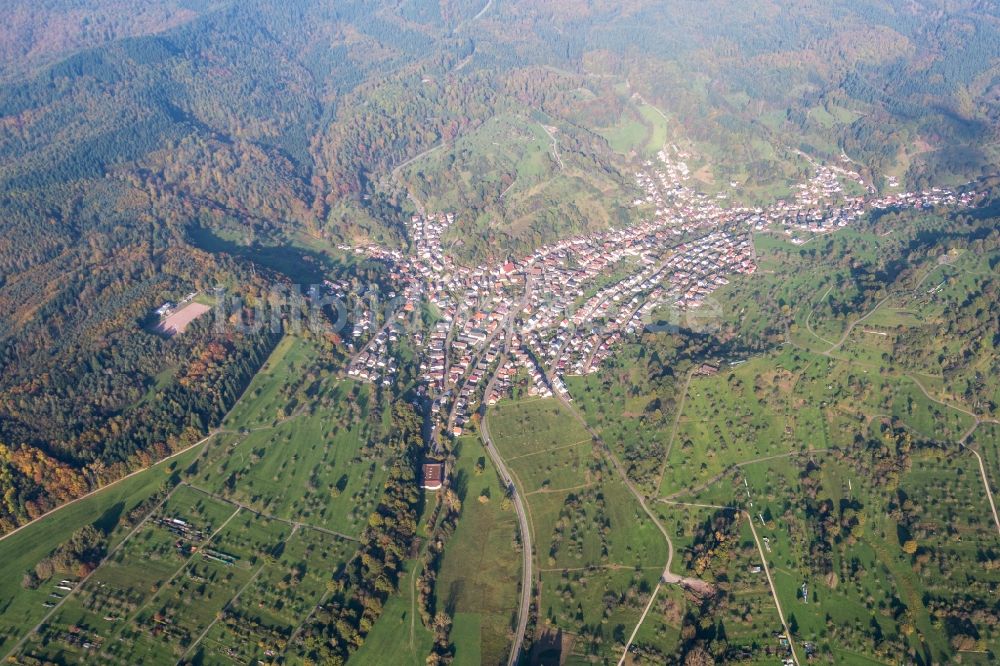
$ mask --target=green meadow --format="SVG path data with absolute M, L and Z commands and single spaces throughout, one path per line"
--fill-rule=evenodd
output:
M 556 399 L 500 402 L 489 415 L 491 433 L 526 503 L 533 539 L 540 589 L 539 601 L 540 619 L 546 629 L 559 629 L 573 637 L 572 659 L 619 655 L 666 563 L 666 546 L 661 534 L 626 488 L 603 453 L 591 441 L 589 434 Z

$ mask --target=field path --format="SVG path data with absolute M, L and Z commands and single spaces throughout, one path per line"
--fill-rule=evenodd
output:
M 656 492 L 659 493 L 668 463 L 679 426 L 679 422 L 684 409 L 691 382 L 696 369 L 692 369 L 688 374 L 681 394 L 681 398 L 678 404 L 666 450 L 664 456 L 664 461 L 659 474 L 655 487 Z
M 830 286 L 811 308 L 804 323 L 808 332 L 816 338 L 825 343 L 832 346 L 837 344 L 825 338 L 816 333 L 811 324 L 811 318 L 815 311 L 816 305 L 824 300 L 831 292 L 833 288 L 833 285 Z
M 540 126 L 552 141 L 552 152 L 561 170 L 565 170 L 565 166 L 560 155 L 558 148 L 558 142 L 556 136 L 552 133 L 548 127 L 541 123 L 539 123 Z
M 221 496 L 187 482 L 181 482 L 180 485 L 183 485 L 197 492 L 212 498 L 216 500 L 239 508 L 253 514 L 258 517 L 290 525 L 295 529 L 303 528 L 313 530 L 341 539 L 354 542 L 360 542 L 359 538 L 321 527 L 310 524 L 278 517 L 273 515 L 262 512 L 252 506 L 240 502 L 232 499 Z
M 422 564 L 419 562 L 411 573 L 411 581 L 409 586 L 410 590 L 410 616 L 409 639 L 409 645 L 411 649 L 414 647 L 415 633 L 415 619 L 417 614 L 416 603 L 416 583 L 419 576 Z
M 970 451 L 976 456 L 980 471 L 986 497 L 997 529 L 1000 534 L 1000 518 L 993 495 L 985 466 L 978 451 L 965 444 L 981 423 L 998 423 L 997 419 L 985 418 L 967 408 L 954 404 L 945 402 L 932 396 L 920 380 L 912 374 L 904 375 L 915 383 L 925 398 L 936 404 L 946 407 L 967 415 L 973 419 L 972 425 L 957 439 L 957 443 L 963 448 Z M 838 341 L 821 354 L 832 358 L 832 353 L 842 345 L 856 326 L 866 320 L 873 314 L 885 303 L 898 294 L 891 294 L 878 301 L 870 311 L 854 321 L 847 327 Z M 935 270 L 946 264 L 939 261 L 930 267 L 909 291 L 916 291 Z
M 674 549 L 672 540 L 657 516 L 650 510 L 643 495 L 638 490 L 633 483 L 619 460 L 597 431 L 588 424 L 582 414 L 563 396 L 557 394 L 558 398 L 576 419 L 603 447 L 625 486 L 629 490 L 651 521 L 661 533 L 667 546 L 668 557 L 661 581 L 668 584 L 678 584 L 687 587 L 700 594 L 707 594 L 715 591 L 712 585 L 704 581 L 696 578 L 679 576 L 671 571 Z
M 977 459 L 981 474 L 986 496 L 987 497 L 998 532 L 1000 535 L 1000 517 L 990 487 L 989 481 L 984 463 L 979 452 L 972 448 L 967 446 L 964 442 L 960 442 L 960 445 L 973 453 Z
M 753 519 L 748 512 L 744 511 L 749 523 L 762 563 L 781 623 L 788 641 L 792 657 L 796 665 L 800 663 L 796 653 L 792 636 L 784 616 L 766 558 L 764 551 L 754 525 Z
M 997 423 L 997 419 L 985 418 L 967 409 L 954 404 L 946 403 L 931 396 L 921 382 L 914 375 L 905 375 L 914 382 L 927 399 L 937 404 L 956 410 L 973 418 L 973 423 L 958 440 L 958 444 L 964 449 L 968 450 L 976 457 L 980 470 L 985 495 L 991 510 L 994 522 L 1000 535 L 1000 514 L 997 509 L 985 465 L 979 452 L 966 444 L 966 443 L 981 423 Z
M 517 181 L 517 177 L 515 177 L 511 182 L 501 193 L 498 197 L 498 201 L 502 200 L 505 195 L 510 191 Z
M 424 150 L 418 154 L 393 167 L 392 172 L 394 176 L 396 174 L 401 170 L 413 163 L 419 160 L 433 152 L 447 145 L 445 142 L 441 142 Z
M 233 513 L 210 535 L 198 544 L 191 556 L 186 559 L 170 577 L 158 586 L 158 590 L 166 589 L 191 563 L 194 558 L 194 553 L 200 552 L 204 547 L 211 543 L 214 539 L 229 523 L 234 518 L 238 515 L 241 510 L 238 506 Z M 142 612 L 156 596 L 154 593 L 147 599 L 133 612 L 128 620 L 120 625 L 120 628 L 127 628 L 134 623 Z M 114 635 L 120 633 L 116 631 L 111 633 Z
M 255 581 L 266 566 L 266 560 L 257 569 L 247 582 L 238 590 L 234 596 L 230 598 L 219 612 L 215 614 L 212 620 L 197 638 L 196 638 L 177 662 L 178 665 L 184 663 L 186 657 L 204 638 L 215 625 L 224 611 L 231 606 L 250 585 Z M 297 531 L 298 527 L 294 525 L 288 536 L 283 543 L 287 544 Z
M 716 483 L 722 479 L 728 474 L 733 472 L 740 468 L 757 463 L 784 458 L 822 453 L 836 449 L 836 447 L 821 448 L 802 450 L 770 455 L 735 463 L 725 468 L 717 474 L 704 482 L 693 487 L 686 488 L 665 496 L 661 500 L 668 500 L 685 495 L 693 494 L 701 491 Z
M 636 624 L 627 641 L 621 657 L 618 662 L 618 666 L 623 666 L 624 663 L 629 653 L 629 649 L 635 638 L 658 594 L 662 585 L 662 581 L 658 581 L 651 594 L 649 600 Z
M 583 416 L 564 395 L 557 393 L 558 399 L 576 419 L 597 441 L 601 443 L 619 476 L 649 518 L 661 533 L 667 546 L 668 556 L 663 572 L 644 610 L 625 645 L 622 655 L 618 663 L 619 666 L 623 664 L 628 654 L 632 643 L 653 604 L 660 589 L 663 584 L 678 584 L 700 594 L 709 594 L 714 591 L 713 585 L 699 579 L 681 576 L 671 571 L 674 549 L 673 543 L 666 529 L 647 505 L 644 497 L 635 487 L 621 463 L 601 437 L 586 421 Z
M 840 337 L 837 342 L 833 343 L 831 347 L 821 353 L 825 356 L 829 356 L 840 347 L 842 346 L 856 326 L 866 320 L 877 311 L 878 308 L 896 295 L 890 294 L 879 300 L 871 310 L 859 318 L 851 322 Z
M 650 107 L 655 111 L 669 124 L 670 119 L 661 109 L 647 100 L 637 91 L 633 90 L 629 78 L 625 81 L 627 89 L 633 91 L 632 94 L 643 104 Z M 661 150 L 666 150 L 668 138 L 665 134 L 664 143 L 661 147 Z M 754 252 L 756 251 L 754 247 Z
M 935 270 L 940 267 L 940 264 L 934 264 L 917 282 L 912 288 L 905 290 L 899 294 L 894 293 L 887 295 L 876 303 L 869 312 L 849 324 L 837 342 L 821 354 L 828 356 L 844 344 L 850 334 L 857 325 L 865 321 L 871 316 L 885 303 L 895 297 L 912 291 L 916 291 Z

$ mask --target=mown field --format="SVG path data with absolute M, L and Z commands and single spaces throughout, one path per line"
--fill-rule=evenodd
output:
M 623 111 L 615 125 L 597 128 L 596 131 L 607 140 L 612 149 L 624 155 L 635 154 L 643 158 L 650 158 L 663 148 L 669 134 L 667 119 L 655 108 L 638 100 L 629 99 L 628 103 L 624 105 Z M 626 91 L 622 91 L 623 98 Z
M 475 437 L 462 437 L 457 448 L 457 460 L 453 470 L 453 484 L 462 502 L 462 511 L 455 531 L 448 543 L 437 581 L 437 602 L 455 619 L 451 637 L 455 644 L 455 664 L 504 664 L 508 657 L 521 577 L 521 560 L 516 539 L 516 517 L 512 504 L 504 499 L 506 493 L 479 439 Z
M 413 568 L 415 561 L 408 561 L 407 566 L 407 573 L 401 580 L 401 592 L 391 597 L 385 605 L 382 615 L 376 623 L 367 637 L 363 646 L 352 655 L 348 663 L 364 666 L 376 663 L 387 663 L 418 666 L 424 665 L 433 643 L 433 635 L 422 623 L 416 612 L 413 589 L 413 578 L 419 574 L 419 570 Z

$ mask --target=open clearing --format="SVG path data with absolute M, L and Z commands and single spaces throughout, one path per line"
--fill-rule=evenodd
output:
M 196 301 L 189 303 L 164 319 L 157 325 L 156 330 L 162 334 L 169 336 L 183 333 L 194 320 L 212 310 L 211 306 Z

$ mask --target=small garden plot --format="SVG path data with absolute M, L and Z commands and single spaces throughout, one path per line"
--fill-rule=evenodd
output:
M 184 468 L 204 447 L 197 447 L 176 458 L 162 462 L 144 471 L 62 508 L 39 521 L 29 524 L 19 531 L 8 535 L 0 543 L 0 561 L 4 575 L 0 578 L 0 649 L 9 650 L 16 640 L 43 619 L 50 609 L 46 604 L 59 601 L 49 596 L 54 592 L 49 585 L 40 585 L 35 589 L 25 589 L 22 584 L 25 571 L 35 570 L 36 565 L 69 539 L 80 526 L 92 524 L 107 536 L 107 549 L 112 550 L 156 502 L 155 496 L 171 473 Z M 63 573 L 53 572 L 57 582 L 65 577 Z
M 258 623 L 290 629 L 298 624 L 328 590 L 328 585 L 345 566 L 356 550 L 356 543 L 307 528 L 300 528 L 286 544 L 277 560 L 267 566 L 254 582 L 241 596 L 232 612 L 256 618 Z
M 197 543 L 206 539 L 232 515 L 235 507 L 229 503 L 212 497 L 197 489 L 186 485 L 179 485 L 161 509 L 158 515 L 150 520 L 167 532 L 186 542 Z
M 189 562 L 189 558 L 209 537 L 213 529 L 222 525 L 227 517 L 233 513 L 233 509 L 182 486 L 175 490 L 161 508 L 104 563 L 58 611 L 43 633 L 43 648 L 26 650 L 30 654 L 52 658 L 60 654 L 85 653 L 92 659 L 115 658 L 119 636 L 128 636 L 130 623 L 148 609 L 152 597 L 160 587 L 175 577 Z
M 238 593 L 249 585 L 260 573 L 265 564 L 279 552 L 291 531 L 290 525 L 260 518 L 247 511 L 240 511 L 213 540 L 199 551 L 179 576 L 160 590 L 136 621 L 136 630 L 140 635 L 130 656 L 134 663 L 146 663 L 166 652 L 176 660 L 193 652 L 196 645 Z

